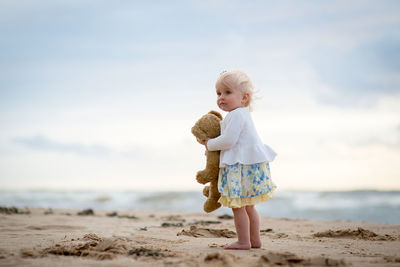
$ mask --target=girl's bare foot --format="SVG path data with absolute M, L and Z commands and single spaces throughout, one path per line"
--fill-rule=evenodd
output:
M 249 243 L 244 243 L 244 244 L 237 242 L 235 242 L 231 244 L 225 246 L 224 249 L 241 250 L 249 250 L 251 248 L 251 244 Z

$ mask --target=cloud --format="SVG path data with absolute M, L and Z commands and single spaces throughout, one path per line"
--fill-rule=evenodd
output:
M 377 103 L 380 96 L 385 96 L 400 95 L 400 54 L 398 48 L 400 45 L 400 39 L 393 36 L 389 36 L 382 38 L 377 38 L 360 44 L 349 50 L 343 51 L 331 49 L 321 49 L 312 56 L 315 70 L 320 80 L 329 89 L 318 92 L 318 100 L 327 104 L 341 105 L 345 106 L 354 105 L 369 105 Z
M 392 150 L 400 151 L 400 136 L 398 136 L 396 140 L 387 140 L 381 137 L 371 137 L 367 139 L 361 140 L 352 144 L 355 147 L 361 147 L 378 146 L 385 147 Z
M 4 74 L 0 81 L 7 89 L 0 99 L 1 106 L 11 105 L 15 102 L 25 105 L 37 101 L 51 103 L 61 99 L 64 103 L 72 97 L 71 102 L 81 101 L 79 97 L 74 97 L 77 91 L 84 101 L 93 101 L 92 92 L 136 85 L 147 90 L 161 87 L 157 82 L 163 80 L 165 85 L 177 88 L 186 88 L 185 84 L 176 84 L 186 76 L 189 83 L 199 83 L 195 72 L 204 73 L 218 65 L 230 65 L 257 69 L 274 68 L 287 54 L 283 72 L 292 66 L 311 61 L 320 79 L 330 90 L 319 95 L 320 100 L 333 104 L 350 104 L 372 98 L 375 86 L 383 84 L 382 92 L 386 94 L 395 91 L 399 84 L 397 72 L 383 71 L 384 67 L 394 67 L 397 58 L 390 59 L 400 42 L 391 37 L 374 47 L 366 47 L 363 41 L 371 35 L 374 41 L 377 33 L 397 35 L 393 28 L 398 26 L 398 20 L 392 18 L 399 6 L 396 1 L 384 1 L 378 5 L 374 0 L 350 3 L 338 1 L 327 3 L 313 1 L 296 5 L 289 1 L 259 1 L 253 2 L 233 1 L 206 1 L 186 3 L 182 1 L 166 4 L 158 1 L 118 3 L 84 1 L 60 2 L 41 0 L 33 4 L 28 1 L 17 2 L 7 1 L 1 4 L 0 35 L 5 36 L 0 43 L 0 69 Z M 348 51 L 339 50 L 348 43 L 359 45 Z M 368 90 L 367 94 L 358 97 L 359 90 Z M 376 52 L 375 56 L 363 58 L 372 52 Z M 376 65 L 376 70 L 365 65 Z M 276 61 L 270 59 L 278 54 Z M 356 67 L 349 66 L 349 61 Z M 350 96 L 341 97 L 343 93 Z M 300 57 L 305 52 L 305 58 Z
M 23 145 L 34 150 L 45 151 L 49 151 L 61 153 L 68 153 L 87 156 L 107 156 L 111 154 L 112 150 L 105 146 L 96 144 L 94 145 L 85 145 L 78 143 L 65 143 L 54 141 L 48 138 L 43 136 L 38 135 L 31 137 L 21 137 L 11 139 L 15 143 Z
M 326 155 L 318 158 L 323 166 L 332 165 L 328 149 L 316 145 L 321 139 L 344 144 L 356 153 L 359 145 L 369 151 L 396 145 L 400 137 L 397 102 L 399 91 L 399 45 L 398 30 L 400 1 L 309 1 L 305 3 L 290 1 L 183 1 L 167 2 L 154 1 L 142 2 L 76 1 L 25 0 L 17 1 L 4 0 L 0 4 L 0 91 L 0 121 L 4 129 L 0 135 L 0 144 L 7 148 L 2 150 L 2 169 L 20 178 L 20 163 L 33 166 L 24 168 L 30 180 L 38 161 L 54 166 L 76 166 L 76 177 L 153 177 L 162 185 L 167 177 L 184 180 L 202 166 L 204 158 L 199 145 L 178 145 L 182 137 L 194 142 L 189 130 L 193 122 L 205 111 L 216 108 L 214 82 L 222 69 L 240 68 L 249 73 L 263 97 L 258 103 L 254 115 L 258 114 L 260 124 L 282 155 L 281 171 L 297 169 L 298 160 L 288 164 L 285 158 L 285 144 L 295 136 L 306 137 L 297 143 L 293 141 L 287 150 L 294 158 L 298 158 L 294 151 L 302 151 L 302 146 L 306 146 L 312 156 L 301 163 L 309 164 L 315 155 Z M 52 171 L 38 169 L 35 177 L 52 177 Z M 376 170 L 385 167 L 397 169 L 389 160 L 385 165 L 374 166 Z M 398 157 L 398 150 L 394 148 L 389 151 Z M 294 173 L 286 172 L 287 177 L 297 177 Z M 382 107 L 372 106 L 378 99 Z M 35 136 L 30 133 L 44 133 Z M 26 153 L 29 148 L 34 153 Z
M 380 133 L 382 134 L 372 133 L 368 135 L 370 136 L 366 136 L 363 138 L 359 137 L 357 141 L 353 141 L 349 143 L 352 146 L 358 148 L 356 147 L 361 147 L 378 146 L 385 147 L 391 150 L 396 151 L 400 151 L 400 124 L 397 125 L 391 128 L 391 130 L 386 132 L 385 134 Z
M 157 149 L 141 146 L 127 146 L 122 149 L 111 148 L 107 146 L 99 144 L 87 145 L 76 142 L 72 143 L 56 141 L 42 135 L 37 135 L 30 137 L 20 137 L 12 138 L 11 141 L 16 144 L 23 145 L 23 146 L 36 151 L 47 151 L 62 154 L 71 154 L 88 157 L 113 157 L 119 160 L 131 160 L 141 164 L 147 161 L 156 161 L 161 162 L 172 158 L 168 153 L 162 153 Z

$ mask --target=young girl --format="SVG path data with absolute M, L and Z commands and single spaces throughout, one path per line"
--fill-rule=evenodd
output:
M 218 188 L 221 195 L 219 202 L 223 205 L 232 208 L 234 216 L 234 221 L 239 241 L 226 246 L 225 249 L 241 249 L 260 248 L 262 245 L 260 237 L 260 219 L 254 205 L 268 200 L 276 187 L 270 178 L 269 162 L 273 160 L 276 154 L 272 149 L 262 143 L 257 133 L 250 114 L 250 110 L 253 96 L 253 85 L 248 76 L 243 71 L 233 70 L 221 74 L 216 83 L 217 101 L 218 107 L 224 111 L 229 112 L 221 124 L 221 136 L 205 141 L 206 149 L 213 151 L 220 150 L 220 168 L 218 182 Z

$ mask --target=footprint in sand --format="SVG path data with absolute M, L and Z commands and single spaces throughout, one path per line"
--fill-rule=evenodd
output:
M 236 237 L 236 233 L 227 229 L 217 229 L 203 228 L 199 228 L 195 226 L 191 226 L 189 230 L 183 230 L 180 232 L 176 234 L 179 236 L 184 235 L 193 237 L 198 238 L 198 237 L 209 238 L 222 238 L 220 237 L 227 238 L 232 238 Z

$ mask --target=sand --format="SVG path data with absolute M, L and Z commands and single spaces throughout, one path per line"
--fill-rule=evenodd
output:
M 0 208 L 0 266 L 150 266 L 400 266 L 400 225 L 395 225 L 364 222 L 338 221 L 325 221 L 262 217 L 261 222 L 261 235 L 263 248 L 244 251 L 223 250 L 223 245 L 237 240 L 232 217 L 228 214 L 224 216 L 216 214 L 173 212 L 129 211 L 67 210 L 21 209 Z

